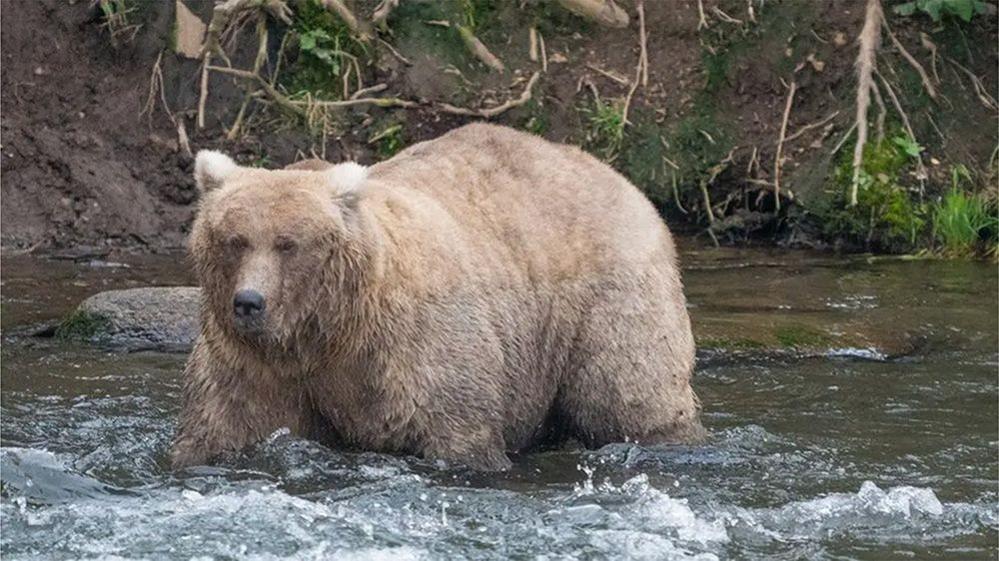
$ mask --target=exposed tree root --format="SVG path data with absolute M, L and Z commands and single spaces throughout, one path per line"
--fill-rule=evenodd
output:
M 841 112 L 835 111 L 821 120 L 803 126 L 794 133 L 787 136 L 784 140 L 785 144 L 790 142 L 798 138 L 810 130 L 823 126 L 837 116 Z
M 889 98 L 898 112 L 903 122 L 903 124 L 911 140 L 917 143 L 917 138 L 912 128 L 907 115 L 904 111 L 900 102 L 889 83 L 880 72 L 875 71 L 882 83 L 887 93 Z M 917 166 L 917 178 L 920 183 L 920 193 L 923 193 L 925 181 L 928 177 L 925 166 L 923 162 L 921 154 L 916 154 Z
M 356 37 L 363 42 L 370 42 L 373 35 L 366 25 L 360 21 L 346 5 L 340 0 L 319 0 L 321 5 L 328 10 L 334 12 L 347 26 Z
M 775 208 L 778 212 L 781 206 L 780 201 L 780 178 L 782 166 L 783 152 L 783 147 L 790 114 L 797 88 L 797 82 L 793 78 L 789 86 L 778 139 L 777 146 L 775 153 L 773 186 L 773 190 L 775 199 Z
M 891 30 L 886 19 L 882 17 L 881 24 L 894 45 L 919 75 L 927 93 L 933 100 L 937 100 L 937 93 L 933 84 L 922 65 L 907 51 Z
M 558 0 L 559 4 L 564 8 L 580 16 L 607 27 L 618 28 L 628 27 L 629 21 L 629 15 L 612 0 Z
M 540 77 L 540 72 L 534 72 L 530 78 L 524 90 L 518 98 L 506 102 L 500 105 L 490 108 L 470 109 L 454 106 L 443 102 L 438 104 L 441 111 L 452 114 L 471 116 L 486 118 L 492 118 L 501 114 L 511 109 L 525 104 L 532 99 L 532 90 Z
M 505 66 L 500 59 L 493 54 L 472 31 L 469 27 L 462 25 L 455 25 L 467 49 L 478 59 L 490 68 L 498 72 L 505 72 Z
M 858 81 L 856 101 L 856 116 L 855 121 L 858 135 L 852 164 L 853 172 L 849 196 L 849 206 L 856 206 L 863 155 L 863 151 L 866 144 L 868 133 L 867 115 L 876 61 L 876 53 L 880 40 L 880 32 L 883 15 L 880 0 L 867 0 L 864 24 L 859 39 L 859 50 L 856 62 L 858 77 Z
M 387 21 L 392 12 L 399 4 L 401 0 L 382 0 L 382 2 L 377 6 L 372 15 L 372 24 L 377 27 L 383 29 L 387 29 Z
M 999 104 L 994 97 L 989 94 L 989 91 L 980 78 L 971 71 L 950 57 L 946 57 L 946 60 L 966 75 L 970 80 L 977 97 L 984 107 L 992 111 L 999 111 Z

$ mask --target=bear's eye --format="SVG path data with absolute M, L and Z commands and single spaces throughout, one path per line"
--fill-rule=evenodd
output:
M 297 248 L 297 244 L 294 240 L 287 238 L 279 238 L 275 243 L 275 250 L 280 253 L 289 254 L 294 253 Z
M 244 249 L 248 246 L 248 241 L 242 236 L 237 235 L 226 238 L 225 242 L 226 248 L 235 251 L 240 251 Z

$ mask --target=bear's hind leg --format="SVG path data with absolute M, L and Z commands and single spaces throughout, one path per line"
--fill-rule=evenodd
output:
M 705 433 L 699 421 L 700 404 L 689 383 L 694 361 L 694 353 L 688 318 L 683 304 L 639 288 L 612 291 L 590 310 L 577 338 L 567 375 L 560 387 L 558 408 L 569 420 L 572 430 L 587 446 L 596 447 L 612 442 L 630 441 L 648 444 L 694 442 L 703 439 Z

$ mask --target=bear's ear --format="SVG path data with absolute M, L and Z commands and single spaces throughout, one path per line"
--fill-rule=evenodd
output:
M 227 176 L 236 171 L 239 167 L 231 158 L 220 152 L 209 150 L 200 150 L 196 157 L 194 175 L 198 189 L 203 193 L 213 190 L 221 186 Z
M 368 171 L 367 167 L 361 165 L 354 162 L 344 162 L 333 166 L 322 172 L 326 174 L 329 181 L 337 193 L 342 194 L 348 193 L 357 190 L 366 179 Z

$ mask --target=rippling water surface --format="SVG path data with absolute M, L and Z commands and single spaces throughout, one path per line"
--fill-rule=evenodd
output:
M 6 559 L 539 559 L 996 559 L 999 536 L 997 440 L 997 278 L 993 265 L 922 262 L 873 262 L 730 251 L 688 255 L 686 279 L 695 323 L 738 321 L 748 330 L 789 316 L 890 336 L 904 332 L 914 343 L 898 357 L 873 347 L 834 349 L 804 358 L 761 351 L 703 353 L 695 380 L 712 438 L 705 446 L 649 449 L 622 443 L 594 451 L 567 449 L 517 457 L 514 469 L 504 474 L 477 474 L 408 458 L 342 453 L 279 432 L 231 465 L 170 472 L 164 458 L 178 408 L 182 355 L 147 353 L 117 354 L 29 336 L 31 326 L 59 316 L 81 297 L 105 288 L 188 281 L 175 259 L 144 259 L 123 267 L 15 259 L 4 260 L 0 468 L 0 553 Z

